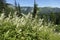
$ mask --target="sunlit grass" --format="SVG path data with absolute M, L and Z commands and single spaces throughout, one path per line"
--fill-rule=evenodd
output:
M 33 19 L 31 14 L 26 15 L 22 14 L 24 15 L 21 17 L 16 17 L 18 16 L 14 14 L 12 19 L 9 13 L 9 17 L 5 18 L 4 14 L 5 13 L 1 14 L 0 19 L 0 40 L 60 40 L 60 35 L 59 34 L 55 32 L 55 27 L 57 27 L 53 24 L 44 22 L 44 19 L 38 19 L 37 17 Z

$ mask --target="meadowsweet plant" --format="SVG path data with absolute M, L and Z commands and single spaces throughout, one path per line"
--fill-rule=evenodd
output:
M 0 40 L 60 40 L 60 35 L 54 31 L 55 28 L 54 27 L 56 26 L 50 23 L 45 23 L 44 22 L 43 23 L 44 19 L 40 19 L 34 18 L 33 20 L 32 15 L 32 14 L 29 13 L 28 15 L 21 14 L 24 15 L 22 17 L 18 17 L 15 12 L 12 19 L 9 13 L 9 17 L 5 18 L 3 17 L 5 17 L 4 14 L 5 13 L 1 14 L 0 19 Z

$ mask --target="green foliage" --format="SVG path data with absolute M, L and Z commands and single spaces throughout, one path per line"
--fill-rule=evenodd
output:
M 4 8 L 5 10 L 6 4 L 6 0 L 0 0 L 0 11 L 1 13 Z
M 56 14 L 54 13 L 50 13 L 50 20 L 54 23 L 56 23 Z
M 59 32 L 60 32 L 60 25 L 58 25 L 54 28 L 57 30 L 54 31 Z
M 0 17 L 0 40 L 60 40 L 60 26 L 59 25 L 58 26 L 54 25 L 54 24 L 50 23 L 50 20 L 51 22 L 56 23 L 57 21 L 56 20 L 60 20 L 59 18 L 60 16 L 56 17 L 56 14 L 52 13 L 50 15 L 44 14 L 40 16 L 41 17 L 42 16 L 42 19 L 39 18 L 37 17 L 38 15 L 37 15 L 37 9 L 38 9 L 36 2 L 35 2 L 35 0 L 34 0 L 34 11 L 33 11 L 33 15 L 32 14 L 24 15 L 24 14 L 22 14 L 24 16 L 20 17 L 21 14 L 21 8 L 20 8 L 20 5 L 18 4 L 18 7 L 16 2 L 16 0 L 15 0 L 15 10 L 12 9 L 12 8 L 6 7 L 3 4 L 0 3 L 0 5 L 1 5 L 5 7 L 5 13 L 3 14 L 3 12 Z M 14 11 L 18 11 L 14 13 Z M 1 9 L 2 7 L 0 7 Z M 9 13 L 10 11 L 11 13 Z M 18 14 L 17 16 L 16 14 Z M 33 19 L 33 18 L 35 18 Z M 2 1 L 2 0 L 1 0 Z M 4 3 L 4 2 L 3 2 Z M 27 13 L 27 12 L 26 12 Z M 36 15 L 37 15 L 37 16 Z M 7 16 L 7 17 L 6 16 Z M 19 16 L 19 17 L 18 16 Z M 6 18 L 5 18 L 6 17 Z M 43 19 L 44 18 L 44 19 Z M 47 23 L 48 22 L 48 23 Z
M 43 25 L 43 19 L 39 19 L 35 18 L 36 19 L 32 20 L 32 15 L 30 14 L 26 15 L 22 14 L 24 16 L 20 18 L 21 17 L 18 17 L 14 14 L 12 19 L 10 15 L 8 16 L 10 17 L 4 18 L 5 17 L 4 14 L 1 14 L 0 19 L 0 40 L 60 40 L 60 35 L 54 31 L 55 28 L 54 27 L 56 26 L 50 23 L 47 24 L 46 21 Z

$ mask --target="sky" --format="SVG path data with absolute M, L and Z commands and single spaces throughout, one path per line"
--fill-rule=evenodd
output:
M 60 0 L 36 0 L 36 4 L 37 3 L 39 7 L 59 7 L 60 9 Z M 16 0 L 18 4 L 19 2 L 20 6 L 33 6 L 34 4 L 34 0 Z M 8 4 L 9 3 L 10 3 L 14 5 L 14 0 L 6 0 Z

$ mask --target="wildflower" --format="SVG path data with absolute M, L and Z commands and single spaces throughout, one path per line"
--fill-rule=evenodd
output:
M 23 40 L 26 38 L 22 37 L 20 38 Z
M 42 30 L 43 26 L 43 25 L 38 29 L 41 30 Z

